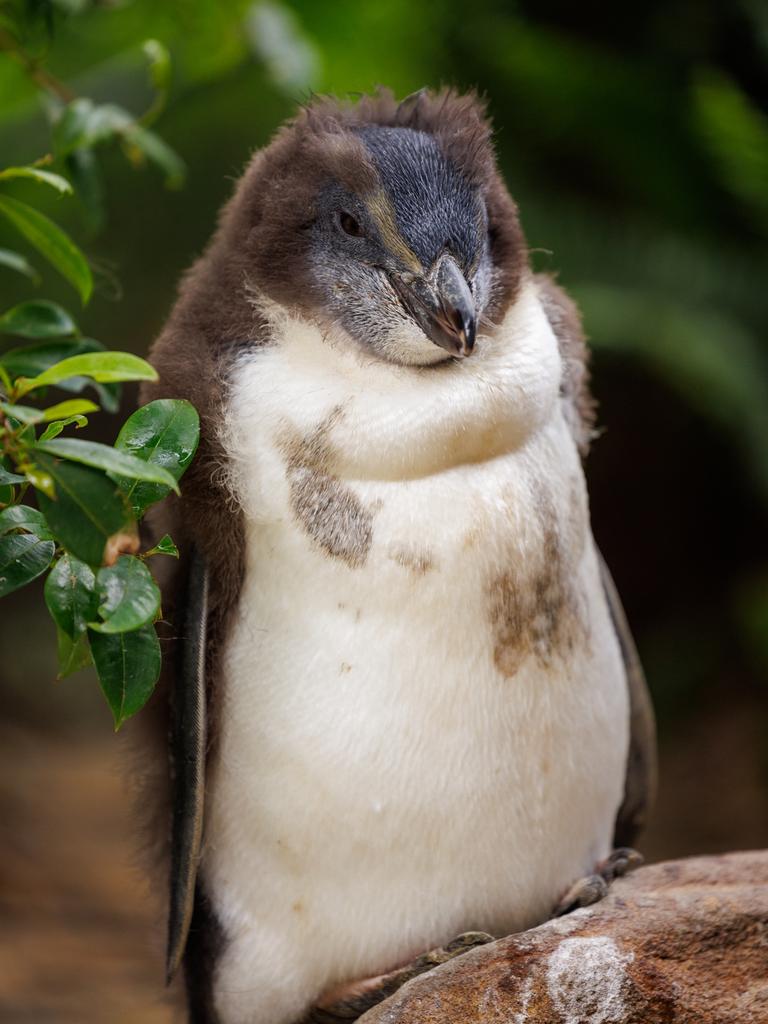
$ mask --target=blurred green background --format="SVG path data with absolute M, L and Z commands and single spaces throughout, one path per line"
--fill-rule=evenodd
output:
M 587 3 L 414 0 L 260 3 L 177 0 L 118 2 L 63 1 L 53 5 L 53 37 L 33 36 L 36 53 L 49 48 L 48 67 L 76 93 L 142 113 L 153 101 L 140 43 L 155 36 L 171 50 L 175 74 L 168 107 L 155 127 L 189 166 L 185 187 L 167 191 L 157 170 L 131 168 L 117 148 L 100 150 L 105 222 L 75 200 L 46 199 L 47 209 L 83 246 L 100 272 L 96 296 L 78 318 L 85 331 L 112 348 L 145 353 L 173 302 L 176 281 L 209 238 L 219 208 L 250 155 L 312 90 L 348 94 L 387 84 L 399 95 L 440 82 L 477 88 L 488 96 L 501 161 L 539 270 L 555 271 L 580 304 L 594 351 L 593 371 L 602 433 L 587 461 L 595 534 L 617 579 L 648 675 L 659 718 L 662 755 L 660 801 L 644 847 L 651 858 L 768 845 L 768 281 L 768 5 L 757 0 L 650 2 L 632 9 Z M 118 759 L 107 710 L 88 673 L 57 685 L 53 629 L 34 587 L 0 605 L 0 705 L 3 715 L 0 811 L 11 856 L 3 869 L 4 931 L 14 932 L 17 956 L 0 980 L 0 1020 L 168 1021 L 159 982 L 162 933 L 130 864 L 128 814 L 113 767 Z M 29 162 L 49 150 L 49 127 L 41 97 L 18 65 L 0 53 L 0 164 Z M 2 306 L 33 296 L 33 288 L 0 271 Z M 43 293 L 72 307 L 72 296 L 51 272 Z M 103 416 L 102 437 L 111 440 L 122 420 Z M 35 185 L 21 185 L 13 193 L 41 203 Z M 74 980 L 79 959 L 89 963 L 89 979 Z M 86 991 L 101 993 L 99 1010 L 82 997 Z M 17 242 L 0 227 L 0 246 Z

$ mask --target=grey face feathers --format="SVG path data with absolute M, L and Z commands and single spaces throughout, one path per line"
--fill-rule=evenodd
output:
M 474 345 L 477 318 L 487 306 L 491 276 L 486 213 L 479 186 L 472 186 L 442 152 L 434 136 L 410 128 L 366 126 L 354 132 L 365 147 L 378 179 L 374 191 L 357 192 L 332 181 L 319 194 L 307 229 L 311 235 L 308 254 L 315 278 L 325 294 L 325 310 L 362 344 L 381 355 L 414 361 L 430 361 L 450 355 L 469 355 Z M 439 354 L 422 342 L 424 337 L 444 350 Z
M 471 354 L 478 325 L 498 321 L 516 293 L 527 256 L 515 206 L 498 174 L 483 106 L 475 95 L 461 96 L 450 90 L 434 94 L 423 91 L 398 104 L 385 90 L 350 106 L 327 99 L 316 99 L 279 132 L 270 145 L 255 156 L 226 211 L 208 255 L 211 301 L 219 311 L 226 290 L 231 308 L 216 324 L 229 323 L 233 337 L 246 331 L 246 318 L 231 285 L 243 291 L 243 285 L 319 324 L 325 332 L 341 328 L 367 352 L 390 361 L 422 365 Z

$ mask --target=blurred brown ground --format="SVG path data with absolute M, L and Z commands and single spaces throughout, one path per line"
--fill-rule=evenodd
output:
M 166 1024 L 174 1018 L 161 982 L 163 930 L 133 855 L 134 843 L 119 765 L 118 742 L 101 728 L 92 735 L 75 733 L 63 737 L 5 725 L 0 732 L 0 840 L 3 852 L 0 873 L 0 1020 L 11 1024 Z

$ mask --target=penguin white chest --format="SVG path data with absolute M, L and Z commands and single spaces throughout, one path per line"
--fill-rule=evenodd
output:
M 246 519 L 246 574 L 237 617 L 225 653 L 218 753 L 208 792 L 203 878 L 228 938 L 217 974 L 217 1003 L 226 1021 L 251 1020 L 256 989 L 274 1024 L 288 1020 L 329 985 L 385 970 L 469 928 L 504 934 L 542 920 L 565 887 L 608 852 L 623 783 L 629 718 L 623 669 L 601 589 L 579 460 L 557 401 L 559 359 L 536 305 L 530 300 L 494 339 L 480 339 L 476 363 L 422 372 L 366 363 L 299 328 L 242 365 L 229 414 L 228 442 L 238 455 L 233 479 Z

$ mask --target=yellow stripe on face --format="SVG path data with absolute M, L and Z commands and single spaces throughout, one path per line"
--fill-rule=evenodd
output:
M 397 228 L 395 212 L 391 202 L 384 189 L 379 188 L 364 200 L 367 208 L 377 225 L 383 241 L 391 253 L 403 261 L 413 273 L 422 274 L 423 268 L 418 258 L 405 241 Z

